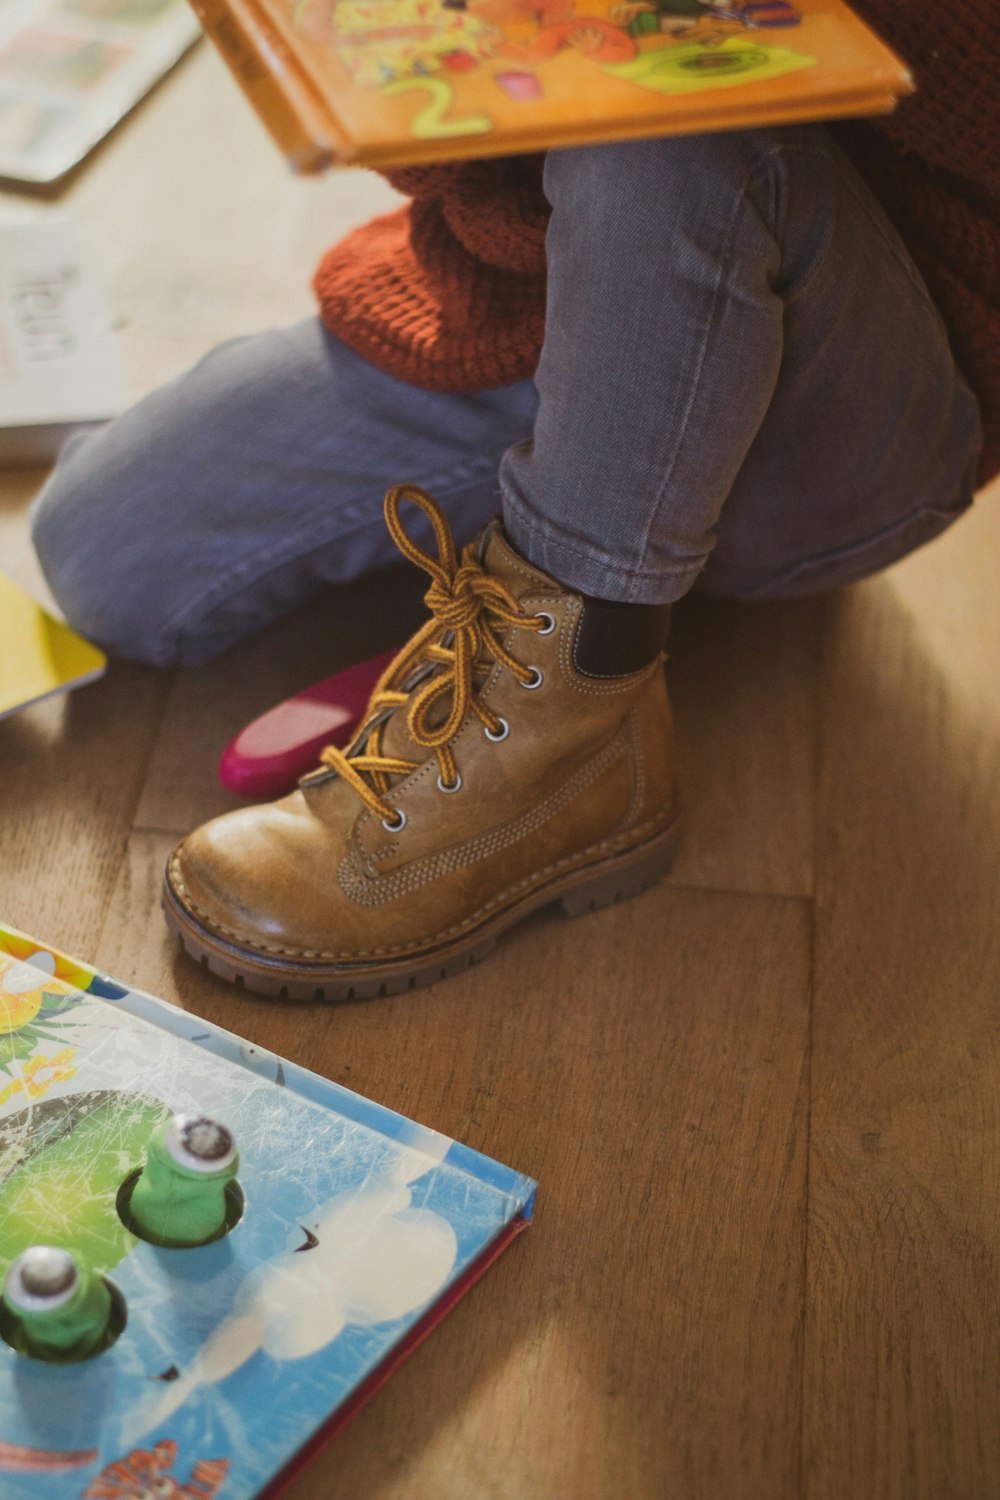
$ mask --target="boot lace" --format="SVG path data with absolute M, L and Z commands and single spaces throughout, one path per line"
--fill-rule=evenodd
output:
M 534 671 L 518 662 L 506 649 L 497 631 L 511 627 L 534 632 L 549 627 L 545 615 L 527 616 L 505 584 L 486 572 L 468 545 L 458 559 L 448 523 L 436 502 L 417 486 L 402 484 L 387 492 L 384 511 L 390 534 L 401 553 L 431 576 L 431 584 L 423 598 L 432 616 L 391 663 L 375 687 L 367 709 L 364 727 L 345 751 L 329 745 L 322 752 L 319 761 L 350 785 L 370 810 L 389 827 L 402 826 L 403 815 L 385 800 L 393 777 L 410 775 L 421 763 L 385 754 L 381 745 L 389 713 L 407 706 L 407 726 L 414 743 L 435 753 L 444 790 L 457 787 L 458 772 L 451 744 L 471 709 L 491 737 L 502 737 L 505 722 L 477 697 L 474 676 L 477 665 L 491 658 L 524 685 L 533 685 Z M 434 559 L 405 532 L 399 514 L 404 500 L 416 505 L 431 521 L 439 556 Z M 402 684 L 419 671 L 422 680 L 406 689 Z M 438 724 L 441 703 L 449 699 L 448 713 Z

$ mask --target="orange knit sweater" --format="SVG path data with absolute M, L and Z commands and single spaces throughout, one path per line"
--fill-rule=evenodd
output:
M 550 209 L 542 193 L 542 157 L 524 157 L 397 170 L 387 174 L 395 187 L 412 196 L 412 202 L 352 232 L 323 258 L 314 281 L 324 320 L 347 344 L 389 374 L 430 389 L 466 392 L 533 376 L 543 339 L 545 310 L 545 233 Z
M 349 235 L 323 258 L 314 281 L 324 321 L 352 348 L 397 378 L 438 390 L 469 391 L 533 376 L 544 334 L 546 202 L 542 193 L 540 156 L 406 169 L 388 175 L 412 202 Z M 980 481 L 1000 472 L 1000 149 L 1000 99 L 995 88 L 995 58 L 1000 52 L 1000 0 L 949 0 L 946 6 L 913 0 L 854 0 L 859 10 L 911 64 L 919 91 L 884 120 L 835 127 L 838 137 L 893 219 L 944 316 L 960 366 L 979 397 L 986 433 Z

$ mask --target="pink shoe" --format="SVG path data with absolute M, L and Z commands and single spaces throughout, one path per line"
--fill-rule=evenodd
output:
M 316 767 L 321 749 L 330 744 L 343 748 L 349 741 L 378 680 L 398 652 L 389 651 L 343 670 L 285 700 L 249 724 L 223 749 L 218 770 L 220 782 L 229 790 L 240 795 L 268 799 L 280 797 L 294 789 L 300 777 Z

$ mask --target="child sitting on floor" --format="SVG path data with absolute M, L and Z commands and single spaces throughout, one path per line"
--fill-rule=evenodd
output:
M 167 869 L 167 915 L 187 946 L 219 973 L 266 992 L 358 996 L 424 982 L 472 961 L 527 912 L 553 899 L 576 911 L 642 888 L 669 865 L 675 824 L 669 714 L 661 663 L 670 605 L 694 586 L 736 599 L 775 599 L 835 587 L 884 567 L 947 528 L 1000 465 L 1000 163 L 992 82 L 1000 16 L 968 0 L 935 9 L 867 0 L 865 14 L 914 67 L 920 92 L 888 120 L 849 126 L 766 129 L 556 151 L 534 158 L 415 169 L 395 177 L 412 201 L 336 246 L 316 274 L 322 318 L 226 345 L 98 434 L 71 445 L 34 509 L 35 543 L 54 593 L 72 623 L 112 650 L 157 663 L 202 660 L 316 592 L 387 561 L 381 495 L 400 480 L 386 507 L 392 541 L 430 573 L 429 621 L 383 682 L 354 746 L 334 751 L 290 799 L 218 818 L 183 842 Z M 458 556 L 447 523 L 469 547 Z

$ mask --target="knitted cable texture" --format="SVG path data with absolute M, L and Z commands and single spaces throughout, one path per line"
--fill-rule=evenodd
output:
M 541 189 L 541 158 L 536 156 L 403 169 L 387 175 L 411 203 L 355 231 L 325 256 L 313 282 L 325 323 L 348 345 L 396 378 L 443 391 L 471 391 L 534 376 L 544 333 L 545 289 L 544 233 L 549 211 Z M 980 482 L 1000 471 L 1000 98 L 995 87 L 995 59 L 1000 53 L 1000 0 L 950 0 L 939 5 L 912 0 L 853 0 L 860 13 L 911 66 L 919 90 L 887 118 L 833 127 L 841 144 L 870 185 L 900 233 L 944 318 L 960 368 L 978 396 L 985 426 Z
M 411 203 L 354 231 L 324 257 L 313 281 L 325 323 L 349 346 L 387 373 L 430 389 L 462 393 L 533 377 L 544 333 L 545 299 L 545 230 L 549 211 L 541 191 L 541 161 L 537 157 L 414 169 L 389 174 L 394 186 L 413 195 Z

